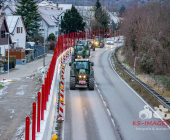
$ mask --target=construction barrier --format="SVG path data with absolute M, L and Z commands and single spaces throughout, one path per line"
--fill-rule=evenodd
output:
M 75 32 L 63 35 L 64 36 L 59 36 L 55 50 L 45 78 L 41 88 L 41 92 L 37 93 L 38 98 L 37 105 L 36 105 L 35 101 L 32 106 L 33 107 L 32 118 L 32 125 L 30 125 L 30 117 L 28 116 L 26 117 L 25 122 L 25 140 L 30 140 L 31 137 L 32 139 L 33 140 L 45 140 L 50 139 L 51 136 L 53 123 L 54 119 L 54 115 L 56 110 L 55 106 L 57 101 L 57 94 L 56 92 L 58 87 L 56 86 L 59 81 L 61 85 L 60 90 L 60 96 L 59 119 L 64 121 L 63 112 L 64 114 L 64 84 L 65 64 L 71 55 L 72 45 L 75 45 L 77 40 L 84 39 L 94 39 L 94 37 L 99 35 L 105 38 L 107 38 L 109 33 L 109 37 L 114 37 L 120 35 L 120 31 L 114 31 L 105 29 L 103 30 L 97 30 L 81 32 Z

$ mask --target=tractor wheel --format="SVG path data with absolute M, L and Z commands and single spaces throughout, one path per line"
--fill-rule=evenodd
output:
M 89 78 L 89 84 L 88 82 L 89 88 L 89 90 L 94 90 L 94 78 Z
M 75 56 L 72 56 L 71 59 L 71 61 L 75 61 Z
M 76 80 L 75 82 L 75 77 L 70 77 L 70 90 L 75 90 Z
M 93 46 L 93 51 L 95 51 L 95 46 Z

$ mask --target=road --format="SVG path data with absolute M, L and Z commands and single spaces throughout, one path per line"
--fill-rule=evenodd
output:
M 9 71 L 9 79 L 12 79 L 25 77 L 37 72 L 37 69 L 42 66 L 43 66 L 43 58 L 39 58 L 39 59 L 32 61 L 23 65 L 16 65 L 16 66 L 13 70 Z M 53 54 L 47 54 L 45 58 L 45 64 L 48 65 L 50 64 Z M 5 73 L 1 73 L 0 76 L 0 80 L 1 82 L 4 78 L 6 79 L 8 78 L 8 74 L 7 72 Z
M 147 121 L 158 122 L 162 120 L 151 117 L 153 118 L 143 120 L 139 118 L 139 112 L 143 110 L 146 103 L 124 82 L 120 78 L 113 70 L 110 64 L 110 58 L 109 60 L 110 52 L 115 49 L 115 45 L 107 45 L 103 48 L 97 50 L 91 54 L 92 56 L 91 60 L 94 62 L 94 66 L 95 82 L 96 82 L 94 91 L 90 91 L 87 89 L 82 89 L 70 90 L 69 83 L 70 82 L 69 77 L 70 69 L 68 65 L 66 68 L 66 75 L 65 104 L 65 118 L 62 137 L 65 140 L 113 140 L 117 139 L 130 140 L 170 140 L 170 132 L 165 125 L 161 126 L 140 124 L 139 126 L 136 125 L 138 120 L 142 123 L 149 122 Z M 145 114 L 153 114 L 152 110 L 150 109 Z M 161 129 L 167 129 L 165 130 L 159 130 Z

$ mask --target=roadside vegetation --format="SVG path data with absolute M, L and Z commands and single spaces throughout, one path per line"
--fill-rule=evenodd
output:
M 4 87 L 2 83 L 0 81 L 0 89 L 2 89 Z
M 137 72 L 143 72 L 147 74 L 162 75 L 170 75 L 170 62 L 169 64 L 170 56 L 170 21 L 170 13 L 169 2 L 165 1 L 150 1 L 152 2 L 148 2 L 148 4 L 144 5 L 135 5 L 130 8 L 131 9 L 126 9 L 126 12 L 122 15 L 123 17 L 123 21 L 121 25 L 121 29 L 123 34 L 125 38 L 125 44 L 123 47 L 126 58 L 128 58 L 129 65 L 133 66 L 135 58 L 136 56 L 137 58 L 136 64 L 137 66 L 136 68 Z M 160 80 L 162 79 L 161 77 Z
M 149 86 L 154 90 L 165 98 L 170 101 L 170 60 L 170 23 L 170 16 L 169 2 L 166 1 L 162 2 L 152 1 L 145 5 L 133 5 L 130 9 L 126 9 L 125 13 L 122 14 L 123 18 L 123 22 L 121 25 L 121 29 L 125 38 L 124 46 L 119 50 L 118 55 L 119 60 L 130 72 L 134 73 L 134 69 L 135 56 L 136 60 L 135 73 L 138 78 Z
M 154 90 L 165 98 L 169 101 L 170 101 L 170 76 L 166 75 L 159 75 L 149 74 L 142 72 L 138 72 L 134 75 L 138 78 L 143 82 L 153 89 Z M 129 70 L 132 73 L 134 73 L 133 67 L 130 64 L 124 53 L 123 48 L 119 49 L 119 50 L 117 54 L 118 58 L 122 65 L 124 65 L 128 71 Z

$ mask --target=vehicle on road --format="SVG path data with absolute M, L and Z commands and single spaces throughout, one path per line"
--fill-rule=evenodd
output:
M 76 59 L 87 58 L 87 60 L 90 56 L 90 49 L 86 46 L 84 44 L 76 43 L 76 46 L 75 44 L 74 48 L 72 52 L 72 56 L 71 60 L 74 61 Z
M 94 75 L 93 64 L 94 66 L 93 62 L 92 62 L 88 59 L 75 59 L 75 61 L 74 62 L 70 62 L 69 65 L 71 69 L 70 70 L 70 90 L 75 90 L 76 86 L 81 87 L 85 87 L 90 89 L 88 90 L 94 90 Z
M 95 36 L 94 43 L 93 41 L 93 46 L 102 48 L 103 46 L 104 48 L 104 39 L 100 36 Z
M 114 45 L 114 39 L 110 38 L 109 37 L 106 41 L 106 44 L 110 45 Z
M 88 39 L 88 41 L 90 49 L 93 49 L 91 50 L 95 51 L 95 46 L 93 45 L 94 41 L 94 39 Z

